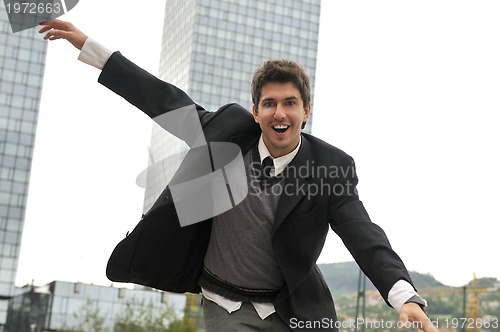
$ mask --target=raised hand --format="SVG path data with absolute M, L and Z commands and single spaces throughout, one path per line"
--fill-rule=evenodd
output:
M 43 27 L 39 31 L 39 33 L 46 33 L 44 37 L 45 40 L 49 40 L 51 41 L 59 39 L 64 39 L 68 41 L 79 50 L 81 49 L 88 37 L 88 36 L 75 27 L 72 23 L 56 19 L 45 21 L 39 23 L 39 25 Z

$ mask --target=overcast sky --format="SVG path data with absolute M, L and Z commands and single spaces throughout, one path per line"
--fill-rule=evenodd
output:
M 454 286 L 465 285 L 474 275 L 499 278 L 497 224 L 500 220 L 498 205 L 500 182 L 499 121 L 496 115 L 500 110 L 500 3 L 496 1 L 401 1 L 323 1 L 322 5 L 314 112 L 313 134 L 349 153 L 356 160 L 360 195 L 373 221 L 384 228 L 393 246 L 410 270 L 432 274 L 443 283 Z M 151 120 L 96 82 L 99 71 L 77 61 L 78 51 L 62 40 L 49 45 L 20 260 L 16 284 L 42 284 L 55 280 L 77 281 L 106 285 L 112 284 L 105 278 L 105 266 L 112 249 L 138 221 L 142 212 L 143 190 L 135 184 L 136 177 L 147 165 Z M 157 74 L 165 0 L 121 1 L 84 0 L 62 18 L 71 21 L 84 32 L 123 54 L 152 73 Z M 353 260 L 333 233 L 328 240 L 319 262 L 323 263 Z

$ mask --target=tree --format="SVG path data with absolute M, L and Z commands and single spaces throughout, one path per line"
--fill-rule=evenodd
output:
M 89 299 L 87 299 L 86 303 L 79 308 L 78 311 L 74 312 L 73 316 L 80 321 L 79 327 L 64 327 L 58 331 L 65 332 L 86 332 L 90 331 L 95 332 L 109 332 L 104 326 L 105 316 L 101 316 L 100 309 L 98 303 L 93 302 Z
M 185 319 L 178 319 L 173 307 L 167 304 L 161 307 L 155 306 L 151 300 L 146 304 L 144 298 L 140 301 L 133 298 L 126 302 L 122 310 L 115 317 L 115 323 L 112 330 L 114 332 L 195 332 L 196 329 L 192 323 Z M 78 326 L 67 327 L 66 324 L 57 331 L 64 332 L 110 332 L 112 331 L 104 326 L 107 314 L 102 314 L 99 307 L 99 303 L 88 299 L 73 315 L 78 322 Z
M 170 332 L 195 332 L 197 331 L 193 323 L 190 321 L 186 319 L 181 319 L 183 320 L 176 320 L 171 323 L 168 327 L 167 331 Z
M 155 308 L 154 304 L 150 301 L 147 305 L 143 299 L 139 302 L 135 299 L 130 300 L 132 301 L 127 302 L 123 311 L 118 314 L 115 321 L 114 332 L 170 332 L 169 327 L 172 323 L 178 321 L 174 310 L 171 306 L 165 305 L 162 309 Z

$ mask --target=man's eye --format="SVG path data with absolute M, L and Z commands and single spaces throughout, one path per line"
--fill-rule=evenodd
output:
M 273 107 L 274 106 L 274 102 L 265 102 L 264 105 L 264 107 Z

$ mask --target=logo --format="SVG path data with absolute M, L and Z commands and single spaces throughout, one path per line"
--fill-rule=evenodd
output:
M 190 149 L 189 149 L 168 185 L 177 214 L 181 226 L 187 226 L 211 218 L 231 209 L 243 201 L 248 194 L 248 185 L 242 153 L 238 145 L 227 142 L 211 142 L 207 143 L 203 132 L 195 105 L 189 105 L 157 116 L 152 119 L 165 130 L 186 142 Z M 176 156 L 157 161 L 152 164 L 137 177 L 137 183 L 141 186 L 145 187 L 148 175 L 162 170 L 163 166 L 168 165 Z

